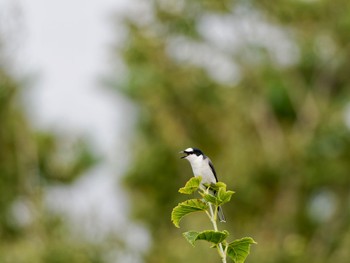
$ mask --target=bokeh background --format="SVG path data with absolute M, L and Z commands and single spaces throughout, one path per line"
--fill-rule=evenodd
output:
M 185 198 L 176 192 L 191 176 L 190 166 L 180 159 L 177 152 L 191 146 L 201 148 L 214 162 L 220 180 L 237 193 L 224 208 L 228 222 L 219 226 L 230 231 L 234 238 L 252 236 L 257 242 L 246 262 L 272 263 L 307 262 L 350 262 L 350 2 L 342 0 L 252 1 L 143 0 L 123 1 L 1 1 L 0 6 L 0 263 L 92 263 L 128 262 L 133 263 L 218 262 L 216 252 L 203 242 L 192 248 L 180 234 L 190 229 L 202 230 L 211 226 L 201 214 L 183 220 L 181 229 L 177 229 L 170 223 L 170 214 L 173 207 Z

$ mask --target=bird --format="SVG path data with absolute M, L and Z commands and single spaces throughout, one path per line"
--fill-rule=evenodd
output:
M 208 184 L 214 184 L 218 182 L 217 175 L 214 167 L 211 161 L 200 149 L 196 148 L 187 148 L 179 153 L 186 154 L 180 158 L 188 160 L 192 168 L 193 173 L 195 177 L 198 176 L 202 176 L 202 180 L 201 185 Z M 219 205 L 218 210 L 218 215 L 220 222 L 226 222 L 226 220 L 223 212 L 221 207 Z M 214 191 L 211 192 L 215 195 L 217 193 Z

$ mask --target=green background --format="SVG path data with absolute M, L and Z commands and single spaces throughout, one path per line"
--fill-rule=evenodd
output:
M 253 246 L 247 262 L 276 263 L 299 262 L 348 262 L 350 254 L 350 131 L 345 122 L 345 111 L 349 104 L 350 86 L 350 2 L 342 0 L 328 1 L 193 1 L 150 1 L 153 14 L 149 21 L 126 16 L 124 23 L 127 34 L 122 48 L 111 48 L 111 58 L 123 57 L 127 73 L 121 82 L 108 81 L 108 87 L 123 94 L 135 103 L 138 113 L 135 135 L 131 145 L 133 160 L 123 182 L 131 199 L 132 220 L 141 223 L 150 231 L 152 242 L 143 262 L 219 262 L 216 251 L 201 241 L 193 249 L 180 234 L 186 230 L 205 230 L 210 224 L 202 214 L 183 219 L 181 230 L 176 228 L 170 222 L 170 214 L 173 207 L 185 198 L 176 191 L 192 176 L 189 164 L 179 159 L 178 152 L 188 147 L 199 147 L 212 159 L 220 180 L 236 192 L 231 202 L 224 206 L 227 222 L 219 227 L 227 229 L 236 238 L 251 236 L 259 244 Z M 68 185 L 97 162 L 94 151 L 88 147 L 84 139 L 71 146 L 72 158 L 68 165 L 60 163 L 59 146 L 68 140 L 63 135 L 35 130 L 25 114 L 19 98 L 26 85 L 12 76 L 4 63 L 0 63 L 0 262 L 13 263 L 107 262 L 106 251 L 126 249 L 121 236 L 116 235 L 100 242 L 94 243 L 71 236 L 64 218 L 47 211 L 43 203 L 43 190 L 56 182 Z M 11 215 L 14 204 L 28 203 L 35 216 L 29 225 L 14 221 Z M 220 21 L 228 30 L 221 31 L 221 26 L 210 28 L 207 21 Z M 221 68 L 223 61 L 228 64 L 228 68 Z

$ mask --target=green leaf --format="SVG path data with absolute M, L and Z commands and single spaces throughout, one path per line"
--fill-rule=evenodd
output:
M 192 199 L 188 200 L 178 204 L 172 211 L 171 216 L 171 220 L 176 227 L 179 227 L 179 223 L 182 218 L 188 214 L 194 212 L 200 211 L 204 211 L 208 209 L 208 204 L 203 201 L 200 199 Z
M 226 189 L 224 188 L 220 188 L 217 194 L 217 197 L 219 201 L 219 204 L 217 205 L 221 205 L 230 201 L 232 196 L 234 193 L 234 191 L 226 191 Z
M 202 177 L 198 176 L 196 177 L 192 177 L 185 185 L 185 186 L 179 189 L 179 192 L 183 194 L 191 194 L 197 191 L 197 189 L 198 189 L 202 179 Z
M 208 202 L 209 202 L 217 206 L 219 206 L 230 201 L 232 196 L 235 193 L 232 191 L 226 191 L 226 185 L 223 183 L 219 182 L 214 185 L 212 185 L 211 189 L 215 189 L 216 193 L 214 196 L 213 193 L 202 193 L 203 198 Z
M 214 195 L 210 194 L 204 194 L 202 195 L 204 199 L 204 200 L 211 203 L 215 205 L 218 205 L 219 204 L 219 200 Z
M 235 240 L 228 245 L 227 252 L 228 256 L 232 259 L 234 263 L 243 263 L 248 255 L 250 251 L 250 248 L 251 244 L 256 244 L 256 243 L 253 239 L 249 237 L 245 237 L 245 238 Z
M 211 187 L 209 188 L 215 191 L 217 191 L 221 188 L 224 188 L 226 191 L 226 184 L 222 182 L 216 182 L 218 183 L 207 185 L 209 184 L 205 184 L 206 187 Z
M 204 240 L 215 244 L 216 245 L 224 241 L 229 234 L 229 232 L 225 230 L 224 231 L 220 231 L 208 230 L 207 231 L 199 232 L 194 231 L 184 232 L 183 235 L 189 243 L 193 246 L 194 246 L 195 241 L 200 240 Z

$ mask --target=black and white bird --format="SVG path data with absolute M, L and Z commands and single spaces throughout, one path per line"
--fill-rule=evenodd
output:
M 185 155 L 181 157 L 189 161 L 193 171 L 194 176 L 201 176 L 202 178 L 202 184 L 214 184 L 218 182 L 216 172 L 212 163 L 210 159 L 200 150 L 196 148 L 188 148 L 183 151 L 179 152 L 184 154 L 186 154 Z M 218 216 L 220 221 L 222 222 L 226 222 L 223 212 L 221 207 L 218 207 Z

